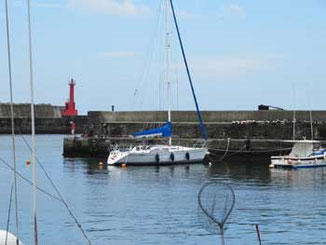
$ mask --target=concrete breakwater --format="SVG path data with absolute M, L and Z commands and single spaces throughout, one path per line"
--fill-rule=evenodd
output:
M 70 121 L 74 121 L 78 125 L 76 128 L 76 134 L 82 134 L 88 127 L 88 120 L 87 116 L 80 116 L 76 117 L 56 118 L 35 118 L 35 126 L 36 134 L 71 134 L 71 128 Z M 31 122 L 30 118 L 15 118 L 14 123 L 15 121 L 15 134 L 31 134 Z M 11 120 L 8 118 L 0 118 L 0 134 L 11 134 Z
M 283 141 L 293 139 L 293 126 L 295 129 L 295 139 L 311 139 L 311 122 L 309 121 L 310 115 L 310 111 L 302 111 L 296 112 L 296 122 L 294 126 L 293 122 L 293 112 L 289 111 L 227 111 L 229 112 L 203 112 L 203 117 L 209 138 L 209 148 L 213 154 L 217 157 L 223 156 L 227 150 L 229 156 L 248 156 L 250 157 L 275 155 L 289 151 L 293 143 Z M 138 144 L 142 141 L 132 138 L 133 133 L 141 130 L 153 128 L 163 125 L 166 120 L 166 112 L 88 112 L 88 122 L 92 127 L 92 134 L 81 137 L 66 138 L 64 145 L 64 156 L 102 156 L 107 155 L 108 149 L 115 144 Z M 201 134 L 197 119 L 196 112 L 182 112 L 172 112 L 173 122 L 173 127 L 174 143 L 184 145 L 191 145 L 201 138 Z M 313 139 L 326 140 L 326 111 L 312 111 L 313 120 Z
M 87 129 L 88 121 L 88 116 L 62 117 L 61 112 L 63 107 L 59 106 L 55 106 L 48 104 L 36 104 L 35 107 L 35 125 L 37 134 L 69 134 L 71 130 L 70 121 L 74 121 L 76 124 L 76 133 L 83 133 Z M 14 104 L 14 112 L 15 132 L 18 134 L 27 134 L 31 133 L 31 125 L 30 110 L 31 112 L 30 104 Z M 10 104 L 6 103 L 0 103 L 0 134 L 11 134 L 11 118 Z
M 63 108 L 64 107 L 58 106 L 54 106 L 50 104 L 36 104 L 34 108 L 35 108 L 35 117 L 38 118 L 61 118 L 61 112 Z M 14 110 L 14 117 L 17 118 L 30 118 L 30 113 L 31 109 L 29 103 L 26 103 L 22 104 L 14 104 L 13 108 Z M 11 110 L 10 112 L 11 107 L 9 103 L 0 103 L 0 118 L 2 119 L 11 117 Z
M 209 147 L 212 153 L 218 157 L 228 152 L 228 156 L 238 156 L 242 155 L 249 156 L 264 156 L 273 155 L 288 151 L 292 144 L 283 141 L 293 139 L 293 134 L 295 130 L 295 139 L 310 139 L 312 132 L 314 139 L 326 140 L 326 111 L 296 111 L 296 123 L 293 125 L 294 111 L 269 110 L 265 111 L 203 111 L 203 118 L 209 138 Z M 163 125 L 167 118 L 167 113 L 163 111 L 116 112 L 89 111 L 87 116 L 62 117 L 60 113 L 63 107 L 47 105 L 36 105 L 36 133 L 41 134 L 69 134 L 71 130 L 70 120 L 76 123 L 76 133 L 82 137 L 67 137 L 64 141 L 64 147 L 63 152 L 65 156 L 106 156 L 109 148 L 116 144 L 126 143 L 138 144 L 144 141 L 132 138 L 133 133 L 142 130 L 154 128 Z M 201 133 L 196 112 L 192 111 L 172 111 L 174 144 L 191 145 L 201 138 Z M 15 125 L 16 133 L 29 134 L 31 129 L 30 110 L 29 104 L 15 105 Z M 10 104 L 0 104 L 0 134 L 11 134 Z M 310 113 L 312 117 L 313 133 L 311 130 Z

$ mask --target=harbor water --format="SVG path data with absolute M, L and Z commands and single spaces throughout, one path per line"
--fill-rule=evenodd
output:
M 37 155 L 87 233 L 93 244 L 103 245 L 110 244 L 120 245 L 139 244 L 198 244 L 203 245 L 220 244 L 220 238 L 205 231 L 199 223 L 198 214 L 197 194 L 202 185 L 210 179 L 230 184 L 235 191 L 236 203 L 225 233 L 225 245 L 258 244 L 255 224 L 259 224 L 263 244 L 325 244 L 326 236 L 326 168 L 301 170 L 270 170 L 268 161 L 250 160 L 216 163 L 210 166 L 202 164 L 153 167 L 110 167 L 99 165 L 100 160 L 105 163 L 105 159 L 66 159 L 62 157 L 64 135 L 37 135 Z M 87 244 L 82 235 L 62 203 L 38 191 L 38 223 L 40 244 L 70 244 Z M 33 207 L 32 186 L 18 177 L 19 238 L 26 244 L 33 244 Z M 1 161 L 0 166 L 0 229 L 6 228 L 13 172 Z M 26 164 L 31 154 L 22 137 L 16 136 L 17 170 L 31 181 L 32 173 L 32 166 Z M 11 165 L 11 136 L 0 136 L 0 157 Z M 38 166 L 38 186 L 51 193 L 55 193 L 41 169 Z M 12 207 L 10 222 L 10 231 L 16 235 L 14 220 L 14 207 Z M 30 136 L 24 136 L 30 142 Z

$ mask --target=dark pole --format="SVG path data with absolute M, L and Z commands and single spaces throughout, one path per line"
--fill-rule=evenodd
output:
M 172 0 L 170 0 L 171 7 L 173 15 L 174 21 L 176 28 L 180 45 L 184 61 L 187 73 L 191 88 L 194 99 L 199 120 L 202 134 L 205 140 L 206 142 L 207 140 L 207 135 L 204 124 L 203 123 L 202 117 L 197 100 L 194 89 L 190 73 L 186 57 L 182 41 L 178 25 L 175 13 L 174 6 Z

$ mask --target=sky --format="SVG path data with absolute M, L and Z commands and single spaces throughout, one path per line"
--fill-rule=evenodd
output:
M 198 100 L 202 110 L 256 110 L 259 104 L 273 105 L 290 110 L 324 110 L 326 106 L 325 94 L 326 62 L 326 1 L 320 0 L 173 0 Z M 135 110 L 165 110 L 167 106 L 166 84 L 164 80 L 165 68 L 165 37 L 164 0 L 31 0 L 35 99 L 36 103 L 49 103 L 63 106 L 69 95 L 68 80 L 73 77 L 76 81 L 76 105 L 81 114 L 96 110 L 110 110 L 113 104 L 118 111 Z M 10 0 L 9 6 L 14 98 L 17 103 L 29 102 L 28 41 L 26 7 L 26 0 Z M 169 20 L 170 38 L 169 80 L 172 85 L 172 110 L 194 110 L 195 108 L 174 27 Z M 4 2 L 0 3 L 0 102 L 9 102 L 8 72 Z

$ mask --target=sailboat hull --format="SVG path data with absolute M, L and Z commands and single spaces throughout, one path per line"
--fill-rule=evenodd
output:
M 0 230 L 0 245 L 17 245 L 17 239 L 14 235 L 9 232 L 2 230 Z M 19 245 L 25 245 L 20 241 L 19 241 Z
M 207 148 L 196 148 L 177 146 L 146 146 L 147 148 L 138 147 L 134 147 L 132 150 L 124 152 L 118 151 L 112 151 L 109 156 L 108 161 L 107 160 L 108 165 L 119 165 L 123 164 L 134 165 L 166 165 L 188 163 L 201 163 L 204 159 L 207 152 Z

